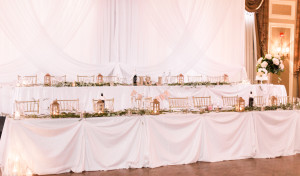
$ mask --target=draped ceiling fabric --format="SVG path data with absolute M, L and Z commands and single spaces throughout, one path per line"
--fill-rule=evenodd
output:
M 264 1 L 265 0 L 245 0 L 245 7 L 248 12 L 256 12 L 262 5 Z
M 37 74 L 42 76 L 46 73 L 53 75 L 67 75 L 68 80 L 74 79 L 76 75 L 94 75 L 100 73 L 104 75 L 113 75 L 123 77 L 129 77 L 136 73 L 142 75 L 160 75 L 164 72 L 169 72 L 173 75 L 181 73 L 192 75 L 200 74 L 214 76 L 229 74 L 231 81 L 239 81 L 247 78 L 244 66 L 244 40 L 245 26 L 244 18 L 245 0 L 239 0 L 150 0 L 126 0 L 122 1 L 114 0 L 26 0 L 22 1 L 16 0 L 0 0 L 0 82 L 8 82 L 16 79 L 17 75 L 30 75 Z

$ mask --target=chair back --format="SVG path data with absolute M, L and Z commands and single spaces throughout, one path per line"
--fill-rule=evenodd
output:
M 15 101 L 15 112 L 18 111 L 21 115 L 32 114 L 39 114 L 39 100 L 35 101 Z
M 151 110 L 152 108 L 151 104 L 152 102 L 152 97 L 147 97 L 146 99 L 145 97 L 143 103 L 144 109 Z
M 266 99 L 262 96 L 255 96 L 254 99 L 254 106 L 261 107 L 266 105 Z
M 51 76 L 51 85 L 54 85 L 61 82 L 66 82 L 66 75 L 62 76 Z
M 142 109 L 143 107 L 143 96 L 140 94 L 138 94 L 134 96 L 131 96 L 131 104 L 132 108 L 137 109 Z
M 77 100 L 57 100 L 58 104 L 59 102 L 60 112 L 79 112 L 79 99 L 75 99 Z
M 37 85 L 37 75 L 33 76 L 19 76 L 18 74 L 18 82 L 20 85 L 21 86 L 33 86 Z
M 193 104 L 195 108 L 201 108 L 206 107 L 212 105 L 211 101 L 211 97 L 210 96 L 208 97 L 194 97 L 193 95 L 192 99 L 193 97 Z
M 188 101 L 188 97 L 183 97 L 185 98 L 170 98 L 168 99 L 169 103 L 169 108 L 172 110 L 183 110 L 188 109 L 189 106 Z
M 178 79 L 178 77 L 176 76 L 168 76 L 166 77 L 168 81 L 168 84 L 172 84 L 177 83 Z
M 277 105 L 285 105 L 289 103 L 290 103 L 294 102 L 291 100 L 293 99 L 288 96 L 283 96 L 281 97 L 277 97 Z
M 207 81 L 211 83 L 213 83 L 224 82 L 224 76 L 207 76 Z
M 118 77 L 116 76 L 103 76 L 103 82 L 107 83 L 114 82 L 112 83 L 117 83 L 118 81 L 117 82 Z
M 77 75 L 77 81 L 79 82 L 90 83 L 94 83 L 94 78 L 96 77 L 92 76 L 81 76 Z
M 232 107 L 236 105 L 238 100 L 238 96 L 234 96 L 230 97 L 222 96 L 223 106 L 228 107 Z
M 205 82 L 205 81 L 202 75 L 200 76 L 188 76 L 188 82 Z

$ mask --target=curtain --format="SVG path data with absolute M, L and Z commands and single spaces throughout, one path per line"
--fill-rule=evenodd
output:
M 230 0 L 226 1 L 220 0 L 167 0 L 163 1 L 155 0 L 126 0 L 122 1 L 114 0 L 47 0 L 43 1 L 35 0 L 0 0 L 0 82 L 15 80 L 17 75 L 24 75 L 37 74 L 42 76 L 46 73 L 53 75 L 67 75 L 68 80 L 74 79 L 78 75 L 94 75 L 100 73 L 104 75 L 114 75 L 122 77 L 129 77 L 136 73 L 140 75 L 150 75 L 157 76 L 167 71 L 174 75 L 181 73 L 192 75 L 198 74 L 216 76 L 227 73 L 232 81 L 238 81 L 248 78 L 245 71 L 244 50 L 244 16 L 245 2 L 241 0 Z
M 269 19 L 269 0 L 264 0 L 262 4 L 259 9 L 255 12 L 256 16 L 256 24 L 257 42 L 257 56 L 258 58 L 263 56 L 264 55 L 268 52 L 268 37 Z
M 251 83 L 253 83 L 255 82 L 256 70 L 257 53 L 256 42 L 255 23 L 255 14 L 253 13 L 245 12 L 245 37 L 246 47 L 245 51 L 246 67 L 248 77 Z

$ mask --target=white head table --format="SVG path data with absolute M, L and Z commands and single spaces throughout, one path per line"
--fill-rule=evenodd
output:
M 283 85 L 269 85 L 265 84 L 261 85 L 239 84 L 237 85 L 204 86 L 191 87 L 187 86 L 182 87 L 178 86 L 115 86 L 111 87 L 107 86 L 103 87 L 33 87 L 4 87 L 0 88 L 0 112 L 11 114 L 14 112 L 14 104 L 15 100 L 20 101 L 25 101 L 40 100 L 40 112 L 44 114 L 49 114 L 49 107 L 52 101 L 56 99 L 65 99 L 69 100 L 74 99 L 79 99 L 80 107 L 80 111 L 85 111 L 89 112 L 93 111 L 93 107 L 92 100 L 100 97 L 102 92 L 106 98 L 115 98 L 114 109 L 117 110 L 121 110 L 127 108 L 131 108 L 131 94 L 134 89 L 139 94 L 141 94 L 145 97 L 150 97 L 154 98 L 162 94 L 166 91 L 168 91 L 170 97 L 187 97 L 198 96 L 202 97 L 207 96 L 211 96 L 213 104 L 222 106 L 222 96 L 240 96 L 244 98 L 247 103 L 251 90 L 254 96 L 287 96 L 286 90 Z M 161 100 L 161 108 L 169 109 L 169 105 L 167 100 Z
M 57 174 L 72 171 L 76 172 L 128 168 L 155 167 L 167 165 L 185 164 L 200 161 L 213 162 L 217 161 L 250 158 L 266 158 L 296 154 L 300 152 L 300 111 L 266 111 L 264 112 L 246 112 L 242 113 L 234 112 L 199 114 L 168 114 L 156 116 L 140 116 L 122 117 L 75 119 L 31 119 L 19 120 L 7 119 L 5 125 L 0 144 L 0 164 L 2 168 L 2 173 L 7 174 L 11 173 L 17 164 L 19 171 L 29 169 L 35 174 Z

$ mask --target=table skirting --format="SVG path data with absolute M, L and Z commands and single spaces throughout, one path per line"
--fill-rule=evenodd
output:
M 29 168 L 35 174 L 57 174 L 71 171 L 78 172 L 127 168 L 156 167 L 167 165 L 187 164 L 199 161 L 211 162 L 249 158 L 269 158 L 297 154 L 300 150 L 300 111 L 266 111 L 264 112 L 229 112 L 201 114 L 165 114 L 157 116 L 140 116 L 78 119 L 29 119 L 19 120 L 7 119 L 4 128 L 0 144 L 0 163 L 3 173 L 11 172 L 14 163 L 18 162 L 20 167 Z
M 145 97 L 150 97 L 154 98 L 162 94 L 166 91 L 168 91 L 170 97 L 190 97 L 190 104 L 192 107 L 192 96 L 198 96 L 202 97 L 207 96 L 211 96 L 213 105 L 222 106 L 222 96 L 240 96 L 244 98 L 247 103 L 251 90 L 254 96 L 287 96 L 286 90 L 283 85 L 269 85 L 265 84 L 261 85 L 239 84 L 237 85 L 204 86 L 193 87 L 183 86 L 185 87 L 175 86 L 116 86 L 110 87 L 108 86 L 102 87 L 30 87 L 0 88 L 0 112 L 11 114 L 14 112 L 14 104 L 15 100 L 20 101 L 25 101 L 40 100 L 40 113 L 45 114 L 49 114 L 49 107 L 52 101 L 56 99 L 67 99 L 65 100 L 79 99 L 80 111 L 93 112 L 93 107 L 92 100 L 100 97 L 101 93 L 104 93 L 104 96 L 109 99 L 114 97 L 114 110 L 122 110 L 128 108 L 132 108 L 131 101 L 131 94 L 134 89 L 139 94 L 141 94 Z M 161 109 L 168 109 L 169 107 L 168 101 L 165 99 L 161 101 Z

